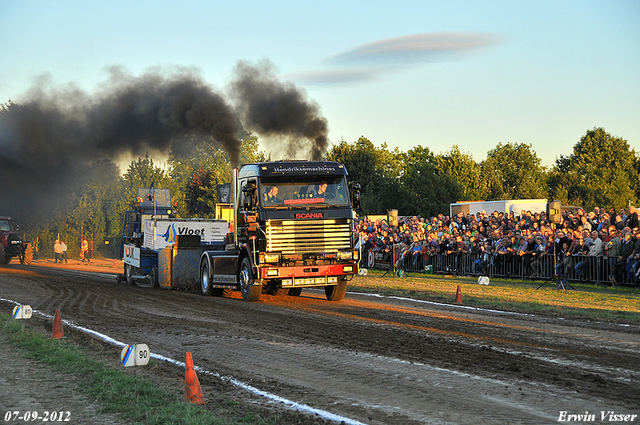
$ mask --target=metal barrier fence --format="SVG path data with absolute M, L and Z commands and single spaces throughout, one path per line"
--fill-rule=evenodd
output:
M 402 258 L 399 248 L 395 252 L 395 268 L 403 270 L 408 273 L 418 273 L 475 276 L 504 277 L 520 279 L 554 280 L 554 263 L 552 255 L 545 255 L 539 258 L 534 256 L 500 255 L 491 255 L 486 261 L 483 254 L 469 254 L 459 253 L 449 254 L 439 253 L 435 254 L 421 253 L 414 255 L 408 253 Z M 580 256 L 571 256 L 565 265 L 556 262 L 558 276 L 574 282 L 579 281 L 588 282 L 596 284 L 603 283 L 610 284 L 609 276 L 616 262 L 610 262 L 608 257 L 602 256 L 598 257 Z M 362 252 L 360 267 L 385 270 L 393 269 L 392 252 L 371 250 Z M 631 273 L 625 265 L 617 270 L 616 277 L 618 284 L 634 284 L 631 278 Z

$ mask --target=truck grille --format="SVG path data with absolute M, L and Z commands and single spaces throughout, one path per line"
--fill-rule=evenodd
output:
M 280 252 L 284 254 L 300 254 L 311 253 L 320 254 L 333 253 L 351 248 L 350 233 L 350 223 L 348 219 L 308 220 L 310 221 L 298 220 L 276 220 L 268 221 L 266 228 L 267 252 Z

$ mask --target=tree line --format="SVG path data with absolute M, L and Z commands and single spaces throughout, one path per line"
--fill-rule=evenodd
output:
M 574 147 L 571 155 L 559 157 L 551 168 L 546 168 L 530 145 L 514 143 L 500 143 L 488 152 L 485 160 L 478 162 L 455 145 L 448 151 L 437 154 L 420 145 L 404 153 L 397 148 L 390 150 L 386 144 L 377 147 L 364 136 L 353 142 L 342 140 L 331 146 L 325 155 L 326 160 L 344 163 L 349 173 L 348 179 L 361 184 L 361 205 L 357 212 L 362 215 L 385 214 L 390 209 L 397 209 L 400 215 L 419 215 L 427 217 L 448 213 L 450 203 L 458 201 L 540 198 L 559 199 L 565 205 L 575 205 L 591 210 L 594 206 L 619 207 L 635 204 L 640 197 L 640 158 L 626 140 L 611 136 L 602 128 L 595 128 L 586 133 Z M 166 188 L 171 190 L 178 217 L 213 217 L 217 201 L 217 185 L 231 182 L 232 169 L 226 152 L 221 145 L 209 139 L 185 136 L 173 144 L 169 151 L 166 166 L 160 167 L 149 154 L 132 161 L 124 174 L 112 160 L 104 159 L 95 162 L 81 183 L 77 185 L 46 214 L 21 218 L 22 228 L 43 257 L 52 255 L 54 240 L 59 237 L 65 240 L 71 258 L 77 257 L 82 234 L 89 236 L 96 254 L 112 258 L 118 255 L 124 212 L 132 207 L 138 188 Z M 270 155 L 260 150 L 256 135 L 248 135 L 241 143 L 240 164 L 270 160 Z
M 429 217 L 449 213 L 449 204 L 458 201 L 525 199 L 539 199 L 560 200 L 564 204 L 591 210 L 596 206 L 621 208 L 636 204 L 640 196 L 640 157 L 625 139 L 611 136 L 602 128 L 594 128 L 586 133 L 574 147 L 570 155 L 561 155 L 550 169 L 541 165 L 541 160 L 531 146 L 523 143 L 500 143 L 488 152 L 485 160 L 477 163 L 470 154 L 463 153 L 456 144 L 447 152 L 436 154 L 426 147 L 417 146 L 406 152 L 391 150 L 384 144 L 378 148 L 364 136 L 352 143 L 342 140 L 331 148 L 325 158 L 346 164 L 350 179 L 362 184 L 360 214 L 385 214 L 388 209 L 397 209 L 400 215 L 418 215 Z

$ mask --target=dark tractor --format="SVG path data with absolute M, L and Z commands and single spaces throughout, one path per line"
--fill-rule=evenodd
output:
M 8 264 L 13 257 L 18 257 L 21 264 L 31 265 L 33 258 L 33 248 L 30 242 L 23 240 L 22 236 L 18 233 L 11 231 L 10 217 L 6 217 L 0 216 L 0 264 Z

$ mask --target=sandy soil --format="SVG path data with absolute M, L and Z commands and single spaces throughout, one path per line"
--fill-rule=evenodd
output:
M 171 291 L 139 288 L 116 282 L 114 272 L 122 272 L 121 268 L 76 265 L 51 267 L 11 265 L 0 268 L 0 297 L 26 304 L 49 315 L 60 308 L 63 318 L 126 343 L 146 343 L 154 353 L 184 361 L 185 351 L 191 351 L 196 365 L 224 377 L 231 377 L 267 392 L 367 424 L 476 423 L 557 423 L 561 413 L 574 414 L 594 413 L 600 421 L 601 410 L 640 415 L 640 363 L 637 358 L 640 346 L 640 326 L 615 323 L 579 321 L 492 312 L 350 294 L 340 303 L 327 302 L 322 291 L 306 290 L 298 297 L 264 295 L 258 303 L 245 303 L 236 292 L 232 298 L 203 297 L 194 291 Z M 211 375 L 199 375 L 205 394 L 244 399 L 273 410 L 282 407 Z M 39 385 L 33 385 L 23 395 L 37 400 L 45 395 L 38 394 Z M 169 365 L 162 373 L 167 380 L 173 369 L 180 392 L 179 372 Z M 29 379 L 39 382 L 38 375 L 29 374 L 29 365 L 17 366 Z M 10 312 L 14 305 L 2 301 L 0 308 Z M 120 349 L 114 349 L 116 359 Z

